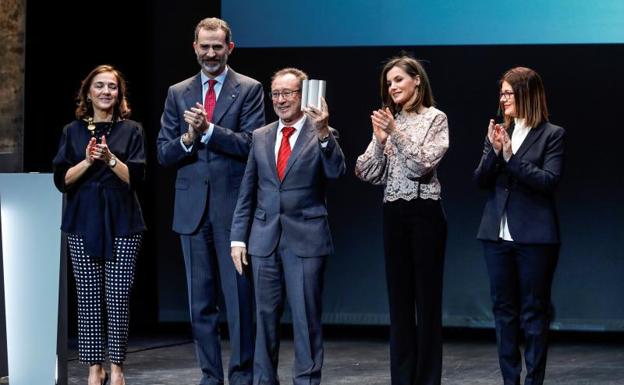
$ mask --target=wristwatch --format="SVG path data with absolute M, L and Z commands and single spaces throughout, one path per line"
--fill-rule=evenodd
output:
M 117 162 L 117 161 L 116 157 L 111 157 L 109 161 L 108 160 L 108 165 L 110 168 L 114 168 L 116 166 Z

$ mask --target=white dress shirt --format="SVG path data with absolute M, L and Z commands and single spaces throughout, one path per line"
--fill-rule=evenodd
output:
M 275 158 L 277 163 L 277 159 L 283 135 L 282 130 L 285 127 L 293 127 L 295 130 L 289 138 L 289 142 L 291 150 L 294 149 L 295 144 L 298 137 L 304 124 L 306 119 L 306 115 L 305 115 L 292 125 L 288 126 L 283 123 L 281 119 L 279 121 L 276 135 L 275 152 Z
M 276 136 L 275 148 L 274 148 L 276 164 L 277 166 L 277 161 L 279 150 L 281 143 L 283 135 L 282 130 L 285 127 L 293 127 L 295 130 L 289 138 L 289 143 L 292 151 L 294 147 L 302 128 L 305 123 L 306 119 L 306 115 L 305 115 L 292 125 L 289 126 L 283 123 L 280 118 L 278 125 Z M 231 241 L 231 247 L 239 246 L 240 247 L 246 247 L 246 243 L 241 241 Z M 320 144 L 322 148 L 326 148 L 329 142 L 321 142 Z
M 516 118 L 511 140 L 512 148 L 512 153 L 515 154 L 518 150 L 528 134 L 531 128 L 526 126 L 524 119 L 518 119 Z M 499 237 L 507 241 L 513 241 L 513 239 L 508 226 L 506 212 L 504 212 L 501 221 Z

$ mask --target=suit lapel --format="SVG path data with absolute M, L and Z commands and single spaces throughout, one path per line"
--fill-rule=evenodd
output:
M 515 156 L 522 157 L 535 141 L 540 137 L 544 127 L 545 122 L 541 124 L 534 128 L 531 128 L 528 133 L 518 150 L 515 154 Z
M 294 147 L 288 160 L 286 168 L 284 174 L 284 180 L 286 180 L 288 174 L 293 165 L 306 147 L 307 147 L 311 137 L 315 134 L 310 126 L 309 121 L 306 117 L 305 122 L 298 137 Z
M 219 94 L 219 96 L 214 109 L 212 123 L 218 123 L 232 104 L 238 97 L 240 92 L 240 84 L 238 81 L 237 74 L 230 68 L 228 68 L 228 72 L 223 85 Z
M 266 132 L 266 139 L 265 139 L 267 143 L 266 147 L 268 163 L 269 163 L 269 167 L 272 171 L 271 172 L 275 179 L 275 180 L 279 180 L 277 173 L 275 151 L 276 137 L 278 125 L 277 121 L 271 124 L 273 125 Z
M 190 109 L 192 107 L 198 102 L 203 105 L 202 96 L 202 87 L 200 74 L 198 73 L 193 79 L 190 83 L 185 91 L 184 95 L 184 99 L 186 103 L 186 109 Z

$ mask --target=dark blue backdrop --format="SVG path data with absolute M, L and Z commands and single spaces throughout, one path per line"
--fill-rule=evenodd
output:
M 369 112 L 379 106 L 378 76 L 383 60 L 404 48 L 425 61 L 439 107 L 449 115 L 452 145 L 439 170 L 449 230 L 445 275 L 444 325 L 482 327 L 491 325 L 488 282 L 479 244 L 474 238 L 485 196 L 471 183 L 471 174 L 478 161 L 487 122 L 497 109 L 497 80 L 508 67 L 523 65 L 535 68 L 544 78 L 552 121 L 568 129 L 567 165 L 558 196 L 564 243 L 554 285 L 554 300 L 557 312 L 553 327 L 570 330 L 603 330 L 624 331 L 624 253 L 620 245 L 624 235 L 624 217 L 621 143 L 624 139 L 620 116 L 624 73 L 623 2 L 610 0 L 580 8 L 580 1 L 522 2 L 523 9 L 501 9 L 495 16 L 478 6 L 463 13 L 470 22 L 459 30 L 471 37 L 471 30 L 482 30 L 481 13 L 499 30 L 489 35 L 493 41 L 456 45 L 445 42 L 457 28 L 441 19 L 424 25 L 418 16 L 435 9 L 424 2 L 399 2 L 409 20 L 401 25 L 394 21 L 402 15 L 381 13 L 381 17 L 359 19 L 353 15 L 339 20 L 351 36 L 370 36 L 398 24 L 404 27 L 390 35 L 402 40 L 350 45 L 338 44 L 340 35 L 324 36 L 322 32 L 332 26 L 322 24 L 311 37 L 321 37 L 318 44 L 283 44 L 289 47 L 244 48 L 245 27 L 232 20 L 235 41 L 242 39 L 229 61 L 236 70 L 260 80 L 268 90 L 272 72 L 286 66 L 300 67 L 313 77 L 327 80 L 331 125 L 339 129 L 350 173 L 329 188 L 330 217 L 337 250 L 328 262 L 324 300 L 325 322 L 351 324 L 387 324 L 387 309 L 381 238 L 381 190 L 356 179 L 352 172 L 355 159 L 365 148 L 371 136 Z M 73 118 L 74 96 L 81 79 L 97 64 L 112 63 L 127 75 L 134 118 L 144 123 L 147 143 L 148 181 L 140 195 L 149 229 L 139 263 L 133 302 L 133 323 L 146 327 L 157 323 L 187 321 L 184 273 L 178 237 L 170 231 L 173 202 L 173 172 L 156 166 L 155 142 L 167 87 L 199 71 L 192 48 L 194 26 L 203 17 L 220 15 L 219 3 L 178 0 L 175 7 L 165 0 L 127 2 L 112 0 L 106 4 L 115 17 L 103 12 L 100 3 L 88 3 L 58 13 L 55 2 L 27 2 L 25 126 L 25 171 L 49 171 L 63 125 Z M 234 0 L 239 14 L 260 24 L 252 32 L 276 29 L 283 35 L 296 36 L 290 14 L 276 13 L 267 18 L 262 11 Z M 508 41 L 506 35 L 532 37 L 531 19 L 521 19 L 530 9 L 553 20 L 558 32 L 540 31 L 543 41 Z M 355 8 L 358 3 L 386 12 L 393 2 L 353 1 L 340 2 Z M 306 15 L 333 2 L 302 2 L 297 15 Z M 563 41 L 553 39 L 568 30 L 574 38 L 609 44 L 584 44 L 585 40 Z M 588 17 L 583 21 L 569 15 L 575 8 Z M 98 29 L 92 26 L 113 21 L 117 28 Z M 274 120 L 274 113 L 267 104 L 267 119 Z M 453 7 L 475 2 L 452 1 Z M 520 3 L 497 1 L 501 5 Z
M 617 151 L 609 151 L 599 137 L 622 137 L 608 112 L 618 109 L 613 100 L 621 90 L 624 2 L 613 0 L 597 2 L 548 0 L 522 3 L 490 0 L 439 2 L 398 0 L 393 2 L 373 0 L 336 2 L 309 0 L 294 2 L 279 0 L 267 1 L 229 0 L 222 3 L 222 15 L 231 25 L 239 48 L 235 55 L 238 70 L 266 79 L 272 70 L 293 65 L 308 71 L 312 77 L 327 79 L 332 124 L 341 131 L 342 143 L 350 170 L 370 139 L 369 111 L 378 106 L 378 75 L 381 61 L 405 48 L 425 60 L 439 107 L 449 115 L 451 147 L 439 170 L 449 227 L 448 247 L 445 272 L 444 321 L 447 326 L 483 327 L 492 325 L 487 277 L 479 243 L 474 238 L 485 196 L 470 182 L 471 173 L 478 161 L 487 121 L 496 111 L 497 79 L 507 69 L 518 64 L 535 68 L 544 77 L 553 122 L 568 129 L 567 165 L 558 198 L 563 236 L 560 262 L 554 284 L 555 328 L 579 330 L 624 330 L 624 254 L 618 244 L 624 231 L 623 208 L 619 204 L 622 188 Z M 381 190 L 360 182 L 351 173 L 343 180 L 330 187 L 330 214 L 337 248 L 328 265 L 324 303 L 326 323 L 384 324 L 388 322 L 381 239 Z

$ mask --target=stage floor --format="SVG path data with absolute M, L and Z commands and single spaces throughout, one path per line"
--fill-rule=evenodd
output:
M 584 338 L 579 341 L 554 341 L 549 352 L 545 385 L 624 385 L 624 345 L 620 337 L 613 341 L 603 338 L 593 342 Z M 126 364 L 126 381 L 128 385 L 197 385 L 200 377 L 195 361 L 194 347 L 188 337 L 170 336 L 165 337 L 131 338 Z M 322 383 L 326 385 L 390 385 L 388 347 L 384 338 L 347 338 L 334 336 L 325 340 L 325 357 Z M 443 385 L 500 385 L 501 381 L 497 360 L 495 343 L 490 338 L 469 340 L 465 338 L 447 338 L 444 347 Z M 282 341 L 279 372 L 282 385 L 290 384 L 293 353 L 292 339 Z M 87 367 L 78 363 L 75 349 L 69 351 L 69 385 L 82 385 L 86 383 Z M 224 344 L 224 366 L 227 367 L 227 340 Z

